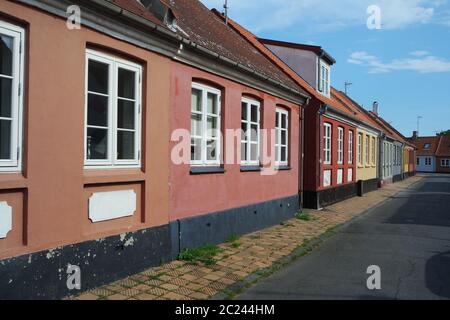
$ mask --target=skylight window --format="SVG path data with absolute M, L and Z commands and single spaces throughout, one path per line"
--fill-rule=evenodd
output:
M 427 150 L 431 148 L 431 144 L 430 143 L 426 143 L 424 146 L 424 149 Z

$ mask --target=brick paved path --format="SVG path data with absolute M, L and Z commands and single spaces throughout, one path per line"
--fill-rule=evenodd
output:
M 422 179 L 419 175 L 370 193 L 362 197 L 356 197 L 328 207 L 322 211 L 305 210 L 312 218 L 309 222 L 295 218 L 276 226 L 243 236 L 234 243 L 229 243 L 218 245 L 222 250 L 215 258 L 215 263 L 211 265 L 193 264 L 181 261 L 175 261 L 159 267 L 153 268 L 119 281 L 89 291 L 69 299 L 90 300 L 102 299 L 113 300 L 135 299 L 144 300 L 160 299 L 179 300 L 207 299 L 262 269 L 268 268 L 280 259 L 288 255 L 307 241 L 322 235 L 331 228 L 346 222 L 359 215 L 368 209 L 392 196 L 403 189 Z

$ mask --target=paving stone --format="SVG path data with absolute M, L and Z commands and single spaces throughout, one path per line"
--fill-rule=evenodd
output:
M 130 297 L 120 294 L 113 294 L 115 295 L 108 296 L 107 299 L 110 300 L 125 300 L 129 298 Z
M 146 293 L 142 293 L 134 297 L 138 300 L 154 300 L 158 297 L 157 296 L 150 294 Z
M 99 298 L 100 297 L 92 293 L 88 292 L 89 293 L 85 293 L 80 295 L 76 297 L 74 297 L 74 299 L 79 300 L 98 300 Z

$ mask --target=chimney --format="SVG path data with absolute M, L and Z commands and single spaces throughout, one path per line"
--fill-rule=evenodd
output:
M 418 137 L 418 132 L 417 131 L 413 131 L 413 136 L 412 137 L 413 139 L 417 139 Z
M 372 110 L 374 114 L 378 116 L 379 108 L 379 104 L 376 100 L 373 104 L 373 110 Z

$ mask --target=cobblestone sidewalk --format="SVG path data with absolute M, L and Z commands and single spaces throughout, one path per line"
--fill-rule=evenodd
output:
M 142 300 L 164 299 L 175 300 L 192 300 L 207 299 L 256 272 L 271 266 L 278 260 L 288 255 L 307 241 L 324 234 L 327 230 L 346 222 L 420 180 L 420 175 L 370 193 L 362 197 L 356 197 L 328 207 L 322 211 L 305 210 L 311 219 L 307 221 L 294 218 L 282 224 L 240 237 L 232 242 L 219 245 L 221 252 L 214 257 L 215 263 L 211 265 L 199 264 L 193 264 L 182 261 L 175 261 L 159 267 L 153 268 L 119 281 L 92 290 L 70 299 L 85 300 L 95 300 L 99 299 L 116 300 L 135 299 Z

